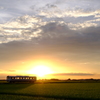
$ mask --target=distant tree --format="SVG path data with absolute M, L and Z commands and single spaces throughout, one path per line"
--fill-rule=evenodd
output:
M 49 79 L 53 81 L 58 81 L 60 79 L 54 79 L 56 78 L 52 79 Z
M 67 80 L 71 80 L 69 77 Z

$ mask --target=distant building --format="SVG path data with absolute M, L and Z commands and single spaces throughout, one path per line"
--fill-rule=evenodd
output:
M 34 76 L 7 76 L 7 82 L 11 83 L 16 82 L 35 82 L 36 81 L 36 77 Z

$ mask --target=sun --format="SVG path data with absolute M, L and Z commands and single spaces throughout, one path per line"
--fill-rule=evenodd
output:
M 44 65 L 40 65 L 36 66 L 27 72 L 30 74 L 34 74 L 38 76 L 39 77 L 44 77 L 45 75 L 53 73 L 53 71 L 48 67 Z

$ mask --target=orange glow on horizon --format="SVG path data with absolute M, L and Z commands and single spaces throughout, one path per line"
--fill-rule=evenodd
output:
M 55 76 L 53 77 L 52 74 L 57 73 L 64 73 L 62 72 L 66 73 L 64 72 L 69 73 L 70 72 L 68 66 L 67 67 L 68 63 L 67 64 L 67 65 L 63 62 L 60 60 L 56 58 L 48 57 L 38 57 L 40 58 L 36 57 L 35 60 L 34 58 L 32 62 L 32 60 L 26 61 L 28 62 L 23 63 L 23 67 L 20 68 L 23 68 L 24 66 L 25 72 L 24 74 L 31 75 L 31 76 L 35 75 L 36 76 L 40 79 L 43 78 L 47 79 L 52 78 L 55 78 Z
M 79 73 L 79 69 L 78 71 L 76 67 L 78 67 L 73 63 L 69 62 L 71 61 L 66 61 L 55 57 L 47 56 L 39 56 L 37 57 L 31 57 L 27 59 L 22 61 L 21 63 L 17 63 L 16 65 L 17 67 L 16 72 L 10 72 L 11 74 L 22 75 L 26 75 L 35 76 L 33 75 L 37 76 L 38 79 L 45 79 L 54 78 L 58 78 L 56 77 L 60 78 L 59 76 L 55 77 L 57 76 L 53 76 L 53 74 L 58 73 Z M 68 77 L 67 75 L 66 78 Z M 83 69 L 82 70 L 83 72 Z

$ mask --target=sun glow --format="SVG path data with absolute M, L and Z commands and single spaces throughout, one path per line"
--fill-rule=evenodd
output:
M 29 74 L 34 74 L 38 76 L 39 77 L 44 77 L 45 75 L 53 73 L 53 71 L 48 67 L 44 65 L 39 65 L 28 71 Z

